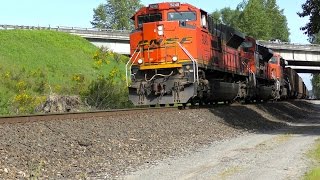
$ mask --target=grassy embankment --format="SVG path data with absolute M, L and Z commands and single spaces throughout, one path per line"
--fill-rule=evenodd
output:
M 315 160 L 316 166 L 317 167 L 314 167 L 311 171 L 306 174 L 305 179 L 308 180 L 319 180 L 320 178 L 320 140 L 319 138 L 316 142 L 316 147 L 310 154 L 311 158 Z
M 99 50 L 89 42 L 80 37 L 61 32 L 32 30 L 4 30 L 0 32 L 0 115 L 32 113 L 35 107 L 42 103 L 49 94 L 77 95 L 81 94 L 81 91 L 85 91 L 91 81 L 103 76 L 104 77 L 117 73 L 123 74 L 124 70 L 124 66 L 123 62 L 116 62 L 124 58 L 107 51 L 105 58 L 101 58 Z

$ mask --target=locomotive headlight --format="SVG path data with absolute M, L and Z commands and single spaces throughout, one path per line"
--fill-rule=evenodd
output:
M 158 25 L 158 31 L 163 31 L 163 25 Z
M 178 58 L 177 56 L 173 56 L 172 59 L 173 62 L 175 62 L 179 59 Z
M 138 59 L 138 64 L 142 64 L 143 62 L 143 60 L 142 59 Z
M 164 32 L 163 34 L 163 31 L 158 31 L 158 35 L 161 36 L 163 36 Z
M 158 25 L 157 30 L 158 30 L 158 34 L 159 36 L 163 36 L 164 34 L 164 26 L 162 25 Z

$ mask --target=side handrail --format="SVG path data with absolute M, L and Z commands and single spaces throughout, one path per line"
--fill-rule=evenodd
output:
M 195 82 L 199 83 L 199 79 L 198 66 L 198 62 L 197 62 L 186 48 L 182 46 L 180 42 L 177 42 L 178 44 L 185 53 L 191 60 L 193 64 L 193 70 L 195 71 L 194 76 L 194 82 Z
M 256 75 L 255 74 L 250 67 L 245 61 L 241 61 L 243 65 L 247 68 L 249 72 L 248 73 L 249 76 L 252 76 L 254 82 L 254 86 L 255 88 L 257 84 L 256 81 Z
M 131 68 L 133 64 L 136 60 L 140 54 L 141 52 L 140 50 L 136 56 L 135 55 L 136 54 L 139 48 L 139 46 L 138 46 L 130 58 L 126 65 L 126 83 L 129 88 L 129 79 L 131 79 L 132 71 L 131 73 Z M 131 62 L 132 58 L 135 56 L 135 58 L 132 62 Z M 128 68 L 129 70 L 130 77 L 128 74 Z M 131 63 L 130 65 L 130 61 Z

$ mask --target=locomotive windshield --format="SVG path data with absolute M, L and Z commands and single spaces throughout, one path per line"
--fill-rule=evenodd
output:
M 269 61 L 269 63 L 273 64 L 277 64 L 277 59 L 274 57 L 272 57 Z
M 249 41 L 245 41 L 241 44 L 243 48 L 244 53 L 245 52 L 249 52 L 249 49 L 253 47 L 253 43 Z
M 138 16 L 138 27 L 142 27 L 142 24 L 145 23 L 152 22 L 161 21 L 162 19 L 162 15 L 160 14 L 146 14 L 148 15 L 144 15 Z
M 168 21 L 192 21 L 196 20 L 196 12 L 189 11 L 187 12 L 169 12 L 168 15 Z
M 242 43 L 242 47 L 247 48 L 252 48 L 253 47 L 253 43 L 249 41 L 245 41 Z

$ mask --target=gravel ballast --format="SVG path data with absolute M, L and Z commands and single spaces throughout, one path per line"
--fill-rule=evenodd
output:
M 157 112 L 152 114 L 142 113 L 135 113 L 129 116 L 113 116 L 106 118 L 95 118 L 76 120 L 65 120 L 49 121 L 21 124 L 0 124 L 0 179 L 28 178 L 32 177 L 44 179 L 71 179 L 92 178 L 96 179 L 115 178 L 133 171 L 143 165 L 153 164 L 164 158 L 191 153 L 202 147 L 209 145 L 214 142 L 229 139 L 247 133 L 258 133 L 276 129 L 286 126 L 280 120 L 292 122 L 299 118 L 300 112 L 312 113 L 312 109 L 308 106 L 308 102 L 302 101 L 298 103 L 294 101 L 251 105 L 237 105 L 213 107 L 214 108 L 181 110 L 166 112 Z

